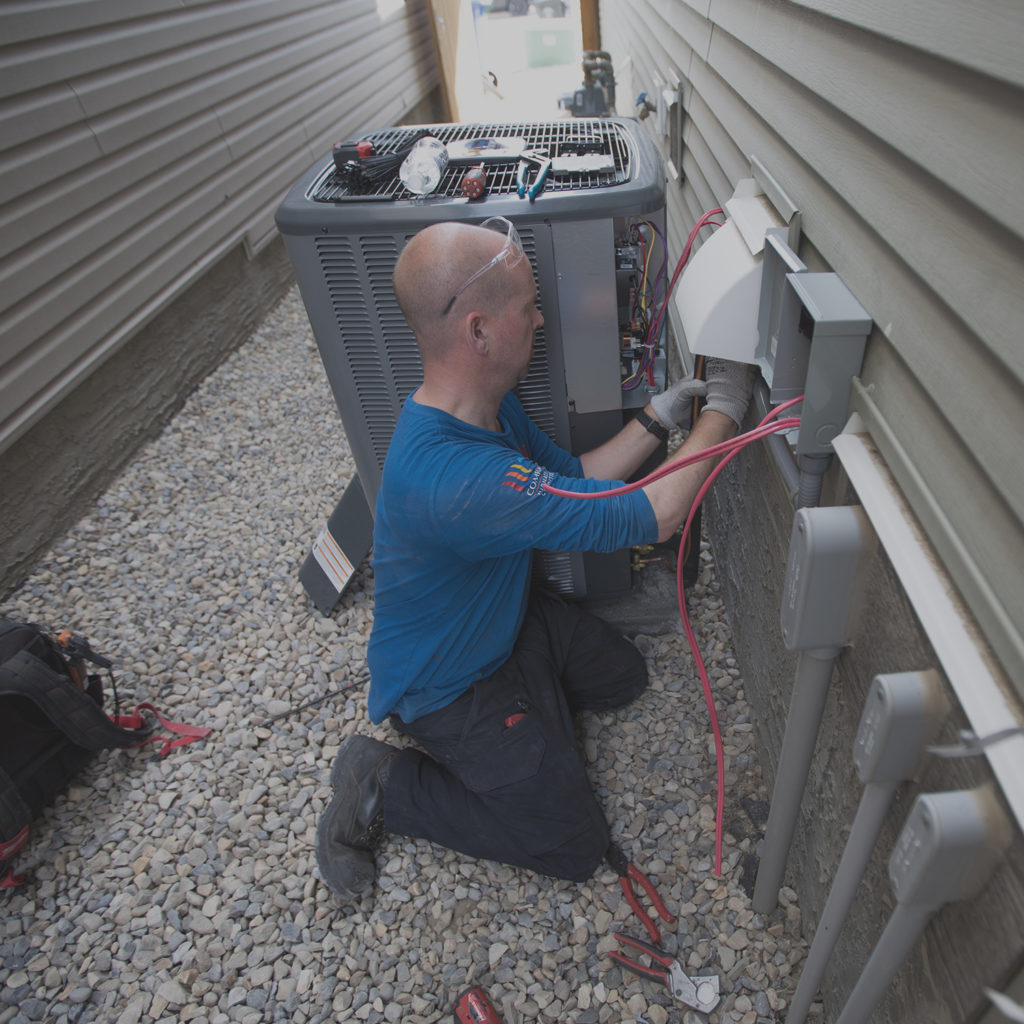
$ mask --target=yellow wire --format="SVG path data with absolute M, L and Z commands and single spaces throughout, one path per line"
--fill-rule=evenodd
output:
M 656 237 L 656 233 L 652 224 L 644 218 L 639 219 L 649 228 L 651 233 L 644 264 L 643 278 L 641 284 L 641 308 L 646 311 L 647 307 L 646 302 L 646 283 L 648 276 L 648 270 L 649 264 L 654 248 L 654 244 Z
M 640 286 L 640 306 L 642 311 L 646 312 L 647 306 L 646 284 L 650 259 L 653 251 L 656 234 L 652 224 L 644 218 L 636 218 L 650 229 L 651 235 L 644 262 L 643 274 Z M 637 370 L 622 382 L 622 388 L 631 385 L 639 376 L 641 371 Z

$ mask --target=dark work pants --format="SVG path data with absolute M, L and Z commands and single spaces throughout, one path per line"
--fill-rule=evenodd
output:
M 496 860 L 573 881 L 587 880 L 602 862 L 609 843 L 608 827 L 587 778 L 583 756 L 576 743 L 572 713 L 581 709 L 603 710 L 627 704 L 642 692 L 647 682 L 646 665 L 638 650 L 603 621 L 578 608 L 542 594 L 533 595 L 511 658 L 491 676 L 479 681 L 449 705 L 406 724 L 394 715 L 391 722 L 430 755 L 408 747 L 393 762 L 384 800 L 384 826 L 393 833 L 424 838 L 475 857 Z

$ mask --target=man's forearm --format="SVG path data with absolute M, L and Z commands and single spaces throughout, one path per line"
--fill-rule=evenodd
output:
M 580 456 L 585 477 L 604 480 L 624 480 L 629 478 L 657 448 L 660 440 L 633 419 L 626 424 L 623 429 L 602 445 Z M 654 418 L 649 404 L 644 411 Z
M 653 508 L 659 527 L 658 541 L 666 541 L 685 520 L 698 491 L 713 469 L 718 459 L 707 459 L 675 471 L 643 488 Z M 662 465 L 668 466 L 700 451 L 729 439 L 737 433 L 736 423 L 728 416 L 711 410 L 704 410 L 687 439 Z

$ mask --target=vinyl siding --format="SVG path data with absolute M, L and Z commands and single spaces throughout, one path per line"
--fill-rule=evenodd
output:
M 372 0 L 236 0 L 193 5 L 176 2 L 57 2 L 43 1 L 0 5 L 0 450 L 8 445 L 233 246 L 256 252 L 274 234 L 273 213 L 288 186 L 335 141 L 367 127 L 396 123 L 439 83 L 429 22 L 421 5 L 412 3 L 382 22 Z
M 899 440 L 886 456 L 1011 679 L 1024 680 L 1024 461 L 1019 440 L 1024 436 L 1024 196 L 1018 171 L 1024 151 L 1024 78 L 1017 50 L 1024 33 L 1024 8 L 1015 3 L 797 3 L 780 0 L 711 0 L 705 3 L 636 0 L 601 4 L 602 43 L 625 73 L 618 94 L 626 99 L 677 73 L 682 80 L 686 114 L 682 188 L 670 184 L 668 217 L 677 246 L 701 211 L 727 200 L 737 179 L 749 176 L 749 156 L 757 156 L 801 209 L 804 235 L 801 253 L 810 266 L 838 272 L 875 321 L 862 377 L 883 434 Z
M 612 53 L 621 114 L 639 93 L 679 77 L 685 112 L 681 180 L 668 179 L 667 218 L 674 259 L 700 213 L 725 202 L 756 156 L 802 212 L 801 256 L 811 270 L 835 270 L 875 321 L 852 403 L 977 623 L 980 647 L 998 663 L 1012 702 L 1024 695 L 1024 544 L 1024 204 L 1020 168 L 1024 150 L 1024 66 L 1019 57 L 1024 7 L 1014 0 L 804 0 L 606 0 L 600 6 L 602 46 Z M 867 601 L 852 642 L 837 661 L 786 878 L 800 891 L 804 935 L 812 938 L 863 789 L 849 757 L 865 696 L 876 674 L 941 666 L 887 558 L 871 564 Z M 779 612 L 793 510 L 767 453 L 754 447 L 731 464 L 709 497 L 707 518 L 747 692 L 753 705 L 769 788 L 788 713 L 796 657 L 780 641 Z M 1019 921 L 1024 910 L 1023 838 L 1021 832 L 982 894 L 937 913 L 871 1016 L 872 1022 L 958 1024 L 980 1019 L 989 1007 L 981 986 L 1010 990 L 1024 954 Z M 927 757 L 917 782 L 900 787 L 822 985 L 824 1024 L 837 1019 L 894 907 L 886 861 L 916 794 L 991 784 L 993 776 L 984 758 L 947 761 Z M 858 496 L 835 467 L 826 479 L 824 504 L 856 502 Z M 947 742 L 965 722 L 959 709 L 947 727 Z M 643 123 L 670 153 L 653 115 Z

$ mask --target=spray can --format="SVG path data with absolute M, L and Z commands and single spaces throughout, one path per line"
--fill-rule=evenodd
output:
M 399 177 L 405 187 L 415 194 L 426 195 L 436 190 L 448 164 L 448 154 L 446 146 L 438 138 L 426 136 L 415 143 L 400 167 Z

